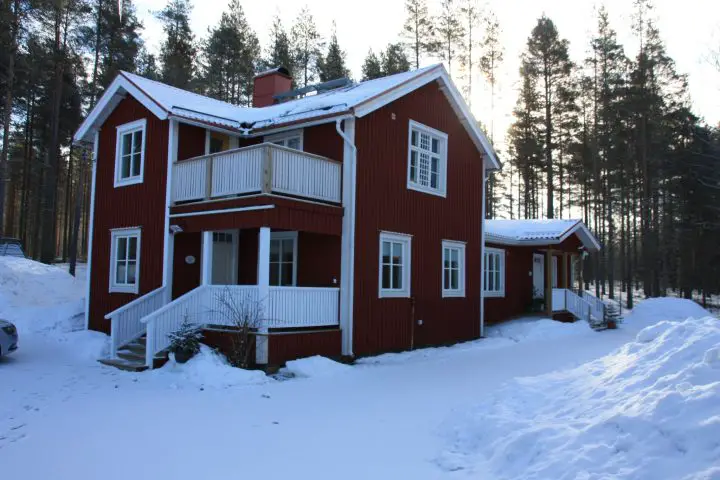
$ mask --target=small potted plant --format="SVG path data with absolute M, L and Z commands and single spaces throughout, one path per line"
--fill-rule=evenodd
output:
M 200 351 L 200 342 L 202 335 L 200 327 L 189 322 L 186 318 L 178 330 L 169 334 L 168 337 L 170 340 L 169 351 L 173 353 L 177 363 L 185 363 L 197 353 Z

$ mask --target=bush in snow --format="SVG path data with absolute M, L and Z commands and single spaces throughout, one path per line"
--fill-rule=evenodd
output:
M 262 305 L 248 296 L 242 296 L 234 295 L 230 289 L 226 289 L 217 294 L 217 300 L 220 307 L 216 313 L 220 314 L 232 327 L 231 337 L 231 350 L 228 354 L 228 361 L 234 366 L 241 368 L 247 368 L 251 367 L 255 331 L 260 326 L 263 315 Z
M 200 348 L 200 341 L 202 338 L 202 333 L 199 326 L 191 323 L 186 317 L 178 330 L 171 333 L 167 336 L 170 340 L 169 350 L 175 354 L 177 359 L 179 354 L 188 358 L 199 352 Z

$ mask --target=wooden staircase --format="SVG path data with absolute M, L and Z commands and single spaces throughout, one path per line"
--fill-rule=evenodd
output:
M 105 365 L 112 366 L 127 371 L 140 372 L 148 368 L 145 363 L 146 353 L 146 337 L 144 336 L 118 349 L 117 354 L 117 358 L 100 359 L 99 362 Z

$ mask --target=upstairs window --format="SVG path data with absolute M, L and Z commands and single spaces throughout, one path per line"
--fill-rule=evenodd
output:
M 444 133 L 411 120 L 409 128 L 408 171 L 407 187 L 411 189 L 444 197 L 446 193 L 447 147 L 448 136 Z
M 442 245 L 442 259 L 443 263 L 442 294 L 443 297 L 465 297 L 465 243 L 443 240 Z
M 505 297 L 505 251 L 501 249 L 491 248 L 485 247 L 484 271 L 484 293 L 486 297 Z
M 117 128 L 115 171 L 115 179 L 114 183 L 115 187 L 128 185 L 142 183 L 143 177 L 145 142 L 146 120 L 142 119 L 137 121 L 122 125 Z
M 284 132 L 264 137 L 264 141 L 267 142 L 298 150 L 303 150 L 303 130 L 295 130 L 288 132 Z
M 410 297 L 410 269 L 411 247 L 411 237 L 406 235 L 383 232 L 380 235 L 379 283 L 379 297 Z
M 139 228 L 132 228 L 128 229 L 119 229 L 111 231 L 111 254 L 110 277 L 110 292 L 137 293 L 139 285 L 140 253 L 140 241 L 141 233 Z

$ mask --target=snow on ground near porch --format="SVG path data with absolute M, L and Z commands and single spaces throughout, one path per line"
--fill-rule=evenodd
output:
M 72 331 L 77 323 L 72 305 L 81 304 L 83 289 L 52 285 L 72 281 L 51 267 L 36 266 L 16 275 L 15 284 L 34 281 L 43 288 L 19 288 L 10 306 L 7 295 L 0 297 L 0 313 L 23 325 L 18 353 L 0 362 L 0 466 L 3 478 L 44 479 L 139 479 L 304 478 L 327 479 L 408 478 L 579 478 L 583 468 L 590 478 L 646 478 L 670 478 L 651 469 L 653 457 L 671 472 L 702 472 L 718 461 L 706 435 L 716 429 L 720 396 L 711 383 L 719 371 L 710 342 L 718 343 L 716 325 L 709 320 L 684 321 L 685 317 L 707 315 L 693 304 L 646 300 L 618 331 L 593 332 L 584 325 L 525 319 L 488 329 L 489 338 L 452 347 L 426 349 L 365 359 L 350 367 L 313 357 L 288 366 L 297 376 L 284 381 L 234 369 L 208 350 L 184 365 L 167 364 L 163 369 L 137 374 L 106 367 L 75 351 L 87 343 L 91 352 L 99 334 Z M 681 467 L 670 444 L 684 450 L 691 463 Z M 35 300 L 33 289 L 56 296 L 55 303 Z M 55 310 L 72 315 L 63 321 L 52 321 Z M 649 466 L 648 475 L 626 465 Z M 663 320 L 669 321 L 639 333 L 643 328 Z M 5 263 L 0 263 L 0 279 L 5 280 Z

